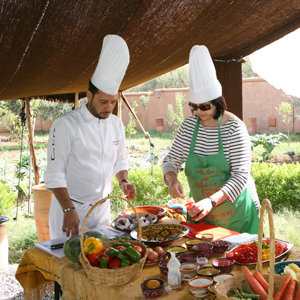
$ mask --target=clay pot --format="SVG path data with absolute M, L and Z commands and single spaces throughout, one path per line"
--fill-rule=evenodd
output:
M 50 239 L 49 228 L 49 215 L 50 207 L 53 195 L 52 191 L 47 190 L 45 184 L 41 184 L 33 187 L 32 190 L 34 202 L 34 215 L 37 231 L 39 242 L 41 242 L 46 241 Z
M 7 229 L 5 225 L 4 224 L 0 224 L 0 272 L 3 272 L 7 270 L 8 266 L 8 244 L 7 233 Z

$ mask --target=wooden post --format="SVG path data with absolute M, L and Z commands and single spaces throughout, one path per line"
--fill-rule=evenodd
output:
M 122 116 L 121 103 L 122 105 L 121 96 L 121 92 L 118 92 L 118 101 L 112 113 L 113 114 L 120 118 L 122 121 Z
M 79 94 L 77 91 L 75 94 L 75 98 L 74 107 L 77 108 L 79 107 Z
M 39 169 L 37 165 L 36 160 L 35 152 L 33 144 L 33 130 L 31 124 L 30 105 L 30 100 L 29 98 L 25 98 L 26 117 L 27 118 L 29 135 L 29 139 L 30 151 L 32 158 L 32 164 L 34 169 L 35 185 L 37 185 L 40 183 L 39 180 Z

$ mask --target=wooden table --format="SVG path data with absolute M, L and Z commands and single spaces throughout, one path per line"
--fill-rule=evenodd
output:
M 27 250 L 24 254 L 16 272 L 16 277 L 24 289 L 25 299 L 38 300 L 48 292 L 53 292 L 54 288 L 54 281 L 61 285 L 63 293 L 61 300 L 72 299 L 93 299 L 125 300 L 140 299 L 146 299 L 142 293 L 140 286 L 143 280 L 156 277 L 162 277 L 158 265 L 144 266 L 140 277 L 133 282 L 121 286 L 111 287 L 94 286 L 88 279 L 82 267 L 71 261 L 67 258 L 57 258 L 35 247 Z M 163 293 L 160 299 L 181 299 L 188 300 L 196 298 L 190 293 L 187 282 L 184 282 L 180 291 L 174 290 L 169 294 Z M 289 251 L 290 255 L 288 260 L 300 260 L 300 247 L 294 247 Z M 238 275 L 242 274 L 241 270 L 239 265 L 235 265 L 232 273 Z M 263 264 L 263 273 L 268 273 L 269 263 Z M 184 238 L 173 245 L 183 245 L 186 239 Z M 216 256 L 212 256 L 209 261 L 209 265 Z M 255 270 L 255 264 L 251 269 Z

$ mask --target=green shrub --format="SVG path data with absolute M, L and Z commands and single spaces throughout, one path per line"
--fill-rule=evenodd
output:
M 252 163 L 251 171 L 255 182 L 259 198 L 261 201 L 266 198 L 270 200 L 274 211 L 278 211 L 284 207 L 288 208 L 292 210 L 300 210 L 300 205 L 299 201 L 300 193 L 300 164 L 284 164 L 280 165 L 276 164 L 258 163 Z

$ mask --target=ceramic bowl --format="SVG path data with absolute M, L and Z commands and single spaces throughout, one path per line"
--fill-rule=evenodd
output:
M 213 254 L 216 255 L 224 255 L 225 251 L 227 251 L 229 246 L 229 243 L 225 241 L 214 241 L 216 242 L 212 242 L 213 248 Z
M 185 247 L 181 246 L 171 246 L 167 248 L 166 251 L 169 258 L 171 257 L 171 253 L 170 255 L 171 252 L 175 252 L 176 257 L 177 257 L 185 253 L 186 249 Z
M 221 281 L 232 277 L 233 276 L 235 275 L 231 273 L 226 274 L 228 273 L 220 273 L 222 274 L 218 274 L 213 277 L 213 280 L 215 284 Z
M 211 256 L 213 252 L 213 248 L 212 244 L 211 244 L 201 243 L 203 244 L 195 245 L 192 248 L 193 253 L 197 254 L 199 258 L 200 257 L 206 257 L 207 259 Z
M 207 233 L 203 233 L 205 234 L 196 234 L 195 237 L 200 240 L 203 242 L 201 243 L 212 243 L 214 237 L 213 234 Z
M 192 238 L 187 240 L 186 240 L 185 244 L 188 251 L 191 252 L 192 252 L 192 248 L 194 245 L 198 245 L 202 243 L 203 242 L 199 239 Z
M 205 277 L 196 277 L 190 280 L 189 280 L 188 284 L 190 292 L 196 297 L 201 298 L 205 297 L 208 295 L 208 291 L 209 287 L 213 284 L 213 280 L 211 278 Z
M 189 233 L 189 229 L 185 225 L 178 224 L 156 223 L 158 224 L 147 225 L 142 227 L 142 242 L 147 243 L 152 249 L 154 246 L 158 246 L 165 247 L 171 245 L 175 241 L 179 240 L 183 237 Z M 137 229 L 132 230 L 130 234 L 133 239 L 138 240 L 138 227 Z
M 196 263 L 183 263 L 180 265 L 181 279 L 184 281 L 188 281 L 193 278 L 197 275 L 197 271 L 199 270 L 200 266 Z
M 159 266 L 161 274 L 166 277 L 168 276 L 168 269 L 167 265 L 169 260 L 165 259 L 166 260 L 161 260 L 163 261 L 159 262 Z
M 197 259 L 197 263 L 201 266 L 199 267 L 205 267 L 207 265 L 208 261 L 209 260 L 205 257 L 198 257 Z
M 217 258 L 219 259 L 215 259 L 212 263 L 212 265 L 216 268 L 220 269 L 221 273 L 230 273 L 232 271 L 234 264 L 234 260 L 233 260 L 229 258 Z
M 210 300 L 214 300 L 218 298 L 217 297 L 215 293 L 214 285 L 212 286 L 210 286 L 209 290 L 208 288 L 208 293 Z
M 300 266 L 300 261 L 283 261 L 285 262 L 281 262 L 275 263 L 275 274 L 280 274 L 284 272 L 284 268 L 290 264 L 293 263 L 297 265 L 299 268 Z
M 143 294 L 146 298 L 153 299 L 160 297 L 164 291 L 164 287 L 165 283 L 163 279 L 161 278 L 153 278 L 145 280 L 141 283 L 141 287 Z M 147 288 L 146 285 L 149 280 L 155 280 L 159 282 L 160 282 L 161 285 L 159 287 L 155 288 Z
M 211 266 L 206 266 L 208 267 L 203 267 L 199 269 L 197 273 L 199 275 L 197 276 L 203 277 L 207 277 L 212 278 L 216 275 L 220 273 L 220 270 L 216 268 Z
M 197 263 L 197 258 L 199 257 L 195 254 L 191 253 L 187 253 L 183 254 L 179 256 L 178 257 L 179 262 L 182 263 L 192 262 Z
M 136 206 L 135 209 L 137 213 L 148 213 L 156 215 L 157 218 L 160 219 L 166 216 L 167 215 L 167 211 L 165 208 L 157 206 Z M 122 211 L 118 214 L 118 217 L 128 214 L 130 214 L 134 213 L 134 210 L 131 208 L 129 208 Z

